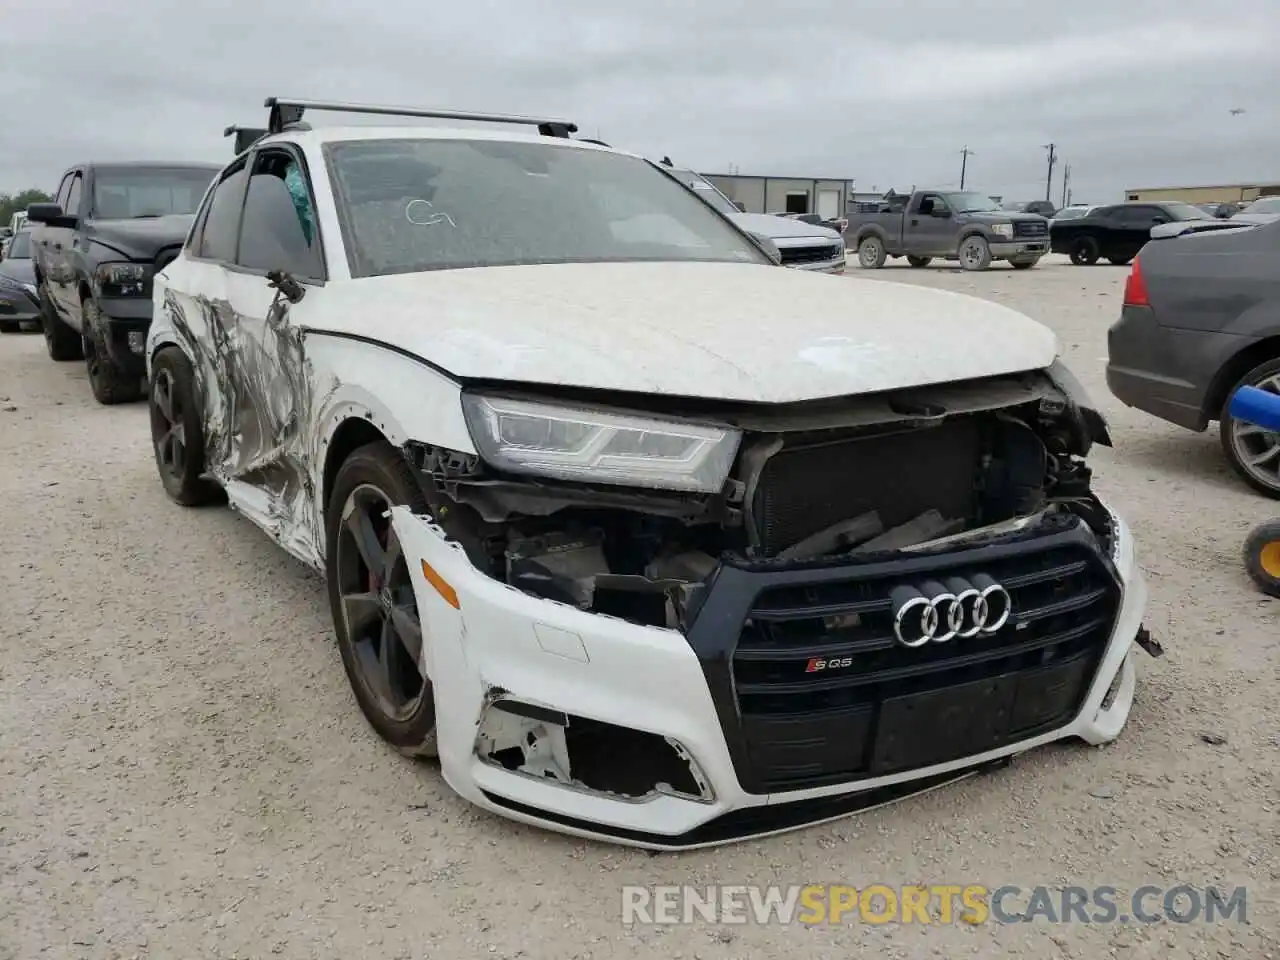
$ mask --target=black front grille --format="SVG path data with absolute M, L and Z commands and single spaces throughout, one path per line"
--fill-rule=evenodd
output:
M 1014 237 L 1044 237 L 1048 235 L 1048 223 L 1044 220 L 1020 220 L 1014 222 Z
M 786 447 L 768 460 L 758 480 L 753 503 L 753 515 L 762 550 L 768 556 L 842 521 L 875 509 L 886 530 L 907 522 L 934 508 L 947 519 L 965 519 L 974 514 L 977 476 L 980 469 L 980 428 L 976 417 L 954 417 L 937 426 Z
M 715 582 L 690 631 L 690 640 L 701 657 L 744 790 L 762 793 L 857 781 L 974 756 L 1062 727 L 1080 711 L 1118 613 L 1122 593 L 1090 530 L 1072 517 L 1026 539 L 930 556 L 828 566 L 778 564 L 776 572 L 729 569 L 725 591 L 738 593 L 737 603 L 719 601 Z M 896 585 L 979 573 L 990 575 L 1009 590 L 1013 612 L 1007 624 L 994 635 L 907 648 L 895 641 L 888 593 Z M 738 635 L 718 645 L 698 631 L 709 608 L 718 620 L 740 615 Z M 839 667 L 815 670 L 812 662 L 834 660 Z
M 780 248 L 781 258 L 783 265 L 824 262 L 841 257 L 844 249 L 841 243 L 825 243 L 820 245 L 810 246 L 784 247 Z

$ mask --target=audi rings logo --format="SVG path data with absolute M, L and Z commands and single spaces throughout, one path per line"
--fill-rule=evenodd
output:
M 919 648 L 931 642 L 944 643 L 956 638 L 969 638 L 994 634 L 1008 622 L 1012 612 L 1012 601 L 1006 589 L 987 574 L 977 574 L 968 579 L 955 577 L 942 581 L 928 581 L 915 585 L 900 585 L 890 592 L 894 622 L 894 632 L 898 642 L 909 648 Z

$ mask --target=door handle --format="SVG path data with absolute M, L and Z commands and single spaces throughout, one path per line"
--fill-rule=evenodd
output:
M 911 225 L 914 226 L 919 225 L 919 219 L 914 217 L 911 221 Z
M 54 245 L 54 249 L 57 250 L 62 250 L 62 244 L 60 243 L 55 243 Z

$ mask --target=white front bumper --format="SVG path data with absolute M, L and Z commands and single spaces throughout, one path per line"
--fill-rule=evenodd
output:
M 459 545 L 448 542 L 432 522 L 399 506 L 392 511 L 395 529 L 408 557 L 426 639 L 423 666 L 434 683 L 440 763 L 445 780 L 461 797 L 500 815 L 560 831 L 645 847 L 686 849 L 703 844 L 680 837 L 733 810 L 855 793 L 966 771 L 1052 741 L 1076 736 L 1095 745 L 1117 738 L 1128 717 L 1136 683 L 1131 651 L 1145 611 L 1146 587 L 1134 557 L 1130 533 L 1119 517 L 1113 558 L 1124 589 L 1119 614 L 1082 709 L 1071 723 L 1057 730 L 986 753 L 889 776 L 784 793 L 748 794 L 740 785 L 701 664 L 684 636 L 677 631 L 641 626 L 528 595 L 476 571 Z M 525 702 L 676 740 L 693 756 L 715 796 L 708 802 L 660 794 L 641 802 L 587 792 L 505 769 L 479 758 L 475 750 L 478 725 L 485 707 L 498 690 Z M 456 592 L 456 607 L 428 582 L 420 567 L 423 560 Z M 1118 687 L 1106 710 L 1101 704 L 1118 676 Z M 741 835 L 780 832 L 769 828 Z M 819 815 L 807 823 L 835 818 Z

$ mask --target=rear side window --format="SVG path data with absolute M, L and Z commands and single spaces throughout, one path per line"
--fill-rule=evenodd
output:
M 314 206 L 304 173 L 298 161 L 289 152 L 268 150 L 257 154 L 246 194 L 237 263 L 253 270 L 283 270 L 298 277 L 314 279 L 324 278 Z
M 229 171 L 214 189 L 194 256 L 207 259 L 234 261 L 241 209 L 247 175 L 246 164 L 242 161 Z

